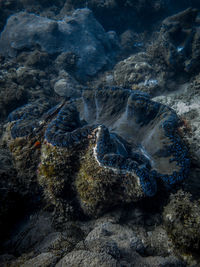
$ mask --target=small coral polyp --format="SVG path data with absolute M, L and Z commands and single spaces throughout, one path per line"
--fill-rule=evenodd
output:
M 149 96 L 142 92 L 116 88 L 102 90 L 86 90 L 81 97 L 58 105 L 45 114 L 46 108 L 39 110 L 44 110 L 43 114 L 36 112 L 31 115 L 31 119 L 35 122 L 31 135 L 38 134 L 44 138 L 41 144 L 41 155 L 38 171 L 38 181 L 44 188 L 45 195 L 54 203 L 59 202 L 63 203 L 72 198 L 76 199 L 86 215 L 96 216 L 113 206 L 120 203 L 138 201 L 146 196 L 150 197 L 156 194 L 161 181 L 167 188 L 184 180 L 188 174 L 190 161 L 188 155 L 188 150 L 178 134 L 179 119 L 174 111 L 166 106 L 150 100 Z M 15 111 L 8 117 L 15 119 L 11 132 L 12 138 L 24 138 L 24 132 L 20 126 L 30 126 L 30 115 L 16 116 Z M 29 109 L 21 108 L 25 112 Z M 17 109 L 16 114 L 21 113 Z

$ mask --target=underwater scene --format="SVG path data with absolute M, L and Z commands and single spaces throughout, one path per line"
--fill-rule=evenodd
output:
M 0 0 L 0 267 L 196 267 L 200 266 L 200 0 L 9 0 Z

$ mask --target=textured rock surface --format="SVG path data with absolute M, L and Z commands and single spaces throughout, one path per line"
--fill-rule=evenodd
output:
M 182 262 L 175 257 L 170 249 L 170 244 L 167 239 L 165 230 L 161 228 L 156 230 L 158 234 L 152 235 L 145 230 L 143 218 L 139 217 L 139 211 L 133 208 L 129 208 L 128 213 L 133 213 L 135 217 L 136 221 L 131 221 L 129 216 L 129 223 L 125 222 L 126 214 L 119 210 L 93 221 L 75 222 L 71 222 L 67 223 L 62 226 L 62 232 L 56 232 L 51 223 L 52 219 L 51 213 L 33 215 L 26 223 L 26 227 L 22 229 L 15 241 L 15 246 L 17 250 L 24 245 L 29 252 L 16 259 L 11 255 L 4 255 L 0 256 L 2 262 L 12 262 L 12 266 L 29 266 L 34 263 L 41 264 L 46 264 L 48 266 L 79 266 L 83 266 L 88 264 L 96 266 L 116 266 L 120 265 L 127 266 L 147 266 L 151 267 L 164 266 L 185 266 Z M 123 220 L 124 224 L 119 224 L 119 220 Z M 152 214 L 152 219 L 156 216 Z M 26 242 L 31 239 L 31 243 Z
M 53 266 L 51 267 L 55 266 L 56 262 L 58 261 L 58 257 L 52 253 L 43 253 L 39 255 L 38 256 L 27 261 L 25 263 L 20 266 L 25 267 L 30 267 L 34 266 L 41 267 L 48 267 Z
M 163 266 L 184 266 L 184 264 L 174 256 L 172 254 L 169 256 L 169 251 L 163 256 L 158 256 L 152 257 L 148 256 L 147 249 L 145 242 L 147 242 L 147 238 L 142 235 L 142 230 L 137 228 L 137 234 L 130 228 L 124 225 L 118 224 L 108 217 L 109 218 L 102 218 L 96 221 L 94 229 L 89 233 L 82 244 L 78 243 L 76 250 L 81 249 L 80 251 L 83 253 L 83 249 L 86 256 L 86 250 L 96 254 L 102 255 L 102 254 L 111 256 L 116 260 L 117 264 L 125 266 Z M 70 263 L 75 267 L 77 263 L 76 257 L 72 258 L 72 255 L 76 255 L 81 252 L 67 254 L 61 262 L 64 263 L 64 259 L 68 264 Z M 149 242 L 153 248 L 153 241 L 151 244 L 151 238 L 149 238 Z M 100 266 L 104 266 L 101 262 Z M 145 257 L 140 256 L 145 254 Z M 164 238 L 163 241 L 167 241 Z M 106 264 L 110 265 L 106 261 Z M 168 250 L 170 248 L 167 246 Z M 110 261 L 110 263 L 114 261 Z
M 165 208 L 164 211 L 164 222 L 168 233 L 173 242 L 173 243 L 177 250 L 182 252 L 182 256 L 186 258 L 188 257 L 188 262 L 192 259 L 190 254 L 196 254 L 197 258 L 197 261 L 199 261 L 200 241 L 199 229 L 200 225 L 200 214 L 199 201 L 191 201 L 191 195 L 179 190 L 177 194 L 171 196 L 171 200 Z
M 81 250 L 77 250 L 77 251 L 72 252 L 66 256 L 57 264 L 56 263 L 56 267 L 65 267 L 69 266 L 73 267 L 77 266 L 77 267 L 81 266 L 85 267 L 89 266 L 96 267 L 94 266 L 111 267 L 115 267 L 117 266 L 117 262 L 110 256 L 106 254 L 102 253 L 98 253 Z
M 48 250 L 42 249 L 42 242 L 45 242 L 44 238 L 48 236 L 53 230 L 52 223 L 50 218 L 47 213 L 44 212 L 43 214 L 38 214 L 30 216 L 30 218 L 26 218 L 26 219 L 19 229 L 18 227 L 16 232 L 16 236 L 12 239 L 10 240 L 11 244 L 7 244 L 10 246 L 15 247 L 15 251 L 21 255 L 22 254 L 26 252 L 27 248 L 29 250 L 37 247 L 40 253 L 39 244 L 41 244 L 41 252 L 48 252 Z M 50 239 L 51 240 L 45 243 L 49 243 L 54 242 Z
M 59 21 L 49 19 L 24 12 L 19 13 L 10 17 L 0 37 L 0 53 L 6 56 L 15 56 L 20 50 L 27 49 L 32 49 L 38 46 L 43 50 L 51 54 L 66 52 L 73 52 L 78 56 L 77 71 L 80 76 L 91 75 L 95 74 L 111 61 L 111 59 L 114 54 L 113 48 L 108 36 L 100 24 L 95 19 L 89 9 L 81 9 L 76 11 L 75 11 L 71 17 L 66 17 L 65 20 Z
M 45 64 L 50 60 L 46 53 L 40 53 L 37 49 L 29 54 L 26 52 L 21 53 L 17 63 L 15 59 L 7 59 L 0 57 L 1 66 L 0 75 L 0 84 L 1 88 L 0 95 L 0 121 L 5 120 L 9 113 L 13 110 L 31 101 L 31 102 L 39 98 L 43 101 L 42 98 L 47 98 L 51 101 L 52 98 L 54 98 L 53 93 L 53 89 L 51 85 L 51 80 L 55 81 L 55 70 L 51 70 L 51 66 Z
M 155 68 L 152 64 L 151 59 L 147 53 L 142 52 L 137 54 L 136 54 L 129 57 L 124 60 L 119 62 L 114 68 L 113 77 L 116 84 L 120 86 L 131 88 L 134 90 L 141 90 L 150 93 L 152 96 L 159 93 L 165 88 L 166 91 L 166 73 L 159 68 Z
M 50 58 L 47 52 L 42 52 L 36 49 L 37 50 L 27 52 L 23 52 L 18 56 L 17 61 L 22 64 L 28 67 L 30 68 L 24 68 L 25 69 L 30 71 L 31 66 L 33 68 L 34 68 L 38 69 L 43 70 L 47 67 L 50 66 L 51 62 Z

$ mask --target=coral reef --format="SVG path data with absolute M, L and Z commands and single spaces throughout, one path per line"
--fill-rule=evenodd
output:
M 198 70 L 200 54 L 199 45 L 199 24 L 197 15 L 199 10 L 190 8 L 173 16 L 169 17 L 162 21 L 161 27 L 159 32 L 155 32 L 147 43 L 143 41 L 143 46 L 146 46 L 146 51 L 139 52 L 132 55 L 117 63 L 112 72 L 114 83 L 118 86 L 122 86 L 147 92 L 152 96 L 159 95 L 168 91 L 174 91 L 178 85 L 189 81 L 189 75 L 196 75 Z
M 45 194 L 55 206 L 75 196 L 86 215 L 98 215 L 108 208 L 122 202 L 137 201 L 145 196 L 153 196 L 157 191 L 157 185 L 163 183 L 167 188 L 182 181 L 187 176 L 189 168 L 189 160 L 186 147 L 177 132 L 179 120 L 174 111 L 165 106 L 150 100 L 147 94 L 118 88 L 104 90 L 85 90 L 80 98 L 61 103 L 46 113 L 48 105 L 28 105 L 16 110 L 9 115 L 10 122 L 12 120 L 11 133 L 14 145 L 22 138 L 28 137 L 32 138 L 39 135 L 42 139 L 40 163 L 38 169 L 38 181 L 45 189 Z M 73 192 L 71 197 L 68 192 Z
M 200 0 L 35 0 L 0 0 L 0 184 L 0 266 L 39 266 L 43 267 L 56 266 L 145 266 L 196 267 L 200 265 L 199 209 L 200 189 L 200 78 L 199 70 L 200 48 L 200 25 Z

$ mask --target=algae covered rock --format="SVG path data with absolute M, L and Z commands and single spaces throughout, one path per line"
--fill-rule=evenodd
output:
M 132 55 L 124 60 L 121 61 L 116 64 L 113 70 L 113 75 L 114 81 L 116 85 L 128 88 L 135 90 L 140 90 L 148 93 L 154 95 L 163 90 L 167 86 L 166 81 L 166 74 L 164 70 L 159 66 L 159 67 L 152 64 L 152 60 L 147 53 L 141 52 L 136 54 Z
M 157 60 L 164 60 L 165 64 L 175 72 L 180 71 L 184 71 L 188 73 L 192 73 L 196 71 L 195 67 L 199 66 L 200 51 L 199 46 L 199 37 L 200 39 L 199 30 L 199 24 L 196 19 L 197 18 L 198 10 L 196 9 L 188 8 L 188 9 L 167 18 L 162 22 L 162 26 L 158 37 L 150 49 L 150 53 L 152 57 Z
M 184 255 L 197 254 L 198 256 L 200 249 L 200 234 L 199 230 L 200 226 L 200 210 L 199 201 L 192 201 L 190 194 L 180 190 L 175 194 L 171 196 L 171 200 L 165 208 L 163 214 L 165 226 L 168 233 L 173 242 L 176 249 Z
M 78 212 L 78 207 L 76 212 L 74 214 L 73 211 L 73 207 L 69 204 L 75 197 L 75 193 L 72 186 L 73 182 L 73 178 L 78 168 L 78 157 L 76 151 L 69 151 L 63 148 L 53 146 L 45 141 L 42 145 L 41 150 L 40 162 L 38 166 L 37 172 L 38 180 L 39 184 L 43 187 L 45 196 L 48 202 L 52 203 L 61 213 L 65 213 L 69 216 L 73 213 L 75 216 Z

